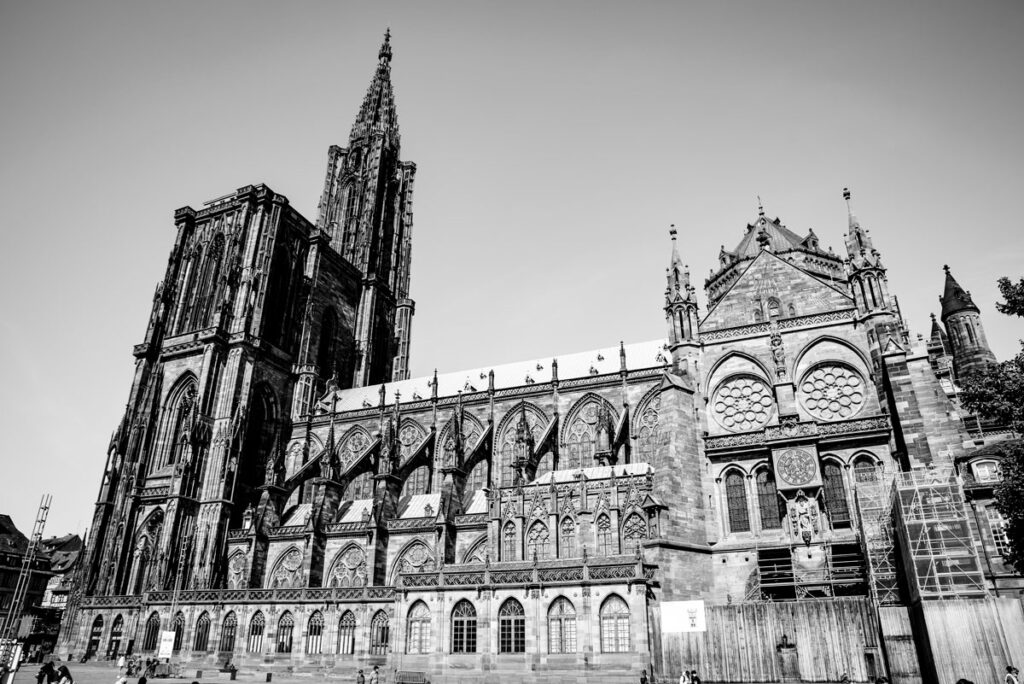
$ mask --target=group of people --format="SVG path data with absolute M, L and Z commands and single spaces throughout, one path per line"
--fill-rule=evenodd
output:
M 73 684 L 74 679 L 66 665 L 61 665 L 57 668 L 52 661 L 47 661 L 42 666 L 36 676 L 37 684 Z
M 379 666 L 375 665 L 370 675 L 368 683 L 363 670 L 359 669 L 356 676 L 356 684 L 383 684 L 379 671 Z
M 688 670 L 683 672 L 679 679 L 679 684 L 700 684 L 701 680 L 696 670 Z M 653 666 L 652 668 L 651 675 L 649 679 L 647 669 L 642 670 L 640 678 L 640 684 L 655 684 L 654 681 Z

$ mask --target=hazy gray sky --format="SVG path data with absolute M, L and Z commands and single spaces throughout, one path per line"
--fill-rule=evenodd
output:
M 3 436 L 0 506 L 27 532 L 42 491 L 55 494 L 48 534 L 83 530 L 91 516 L 107 443 L 126 402 L 133 368 L 130 346 L 142 340 L 153 291 L 173 242 L 172 212 L 263 181 L 314 220 L 330 143 L 343 143 L 373 71 L 382 31 L 391 26 L 403 156 L 418 163 L 412 293 L 417 302 L 412 355 L 414 375 L 554 355 L 663 336 L 663 296 L 669 223 L 678 225 L 684 258 L 702 282 L 723 246 L 734 247 L 762 196 L 767 212 L 802 234 L 812 226 L 824 243 L 840 251 L 847 218 L 841 188 L 852 188 L 854 207 L 884 256 L 891 284 L 915 333 L 927 333 L 947 263 L 976 300 L 997 357 L 1015 353 L 1024 324 L 994 312 L 998 275 L 1024 276 L 1021 189 L 1024 185 L 1024 4 L 1017 2 L 403 3 L 0 2 L 0 198 L 4 221 L 0 251 L 0 432 Z

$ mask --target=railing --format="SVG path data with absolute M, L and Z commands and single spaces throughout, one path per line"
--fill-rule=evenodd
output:
M 271 538 L 275 538 L 295 536 L 302 536 L 306 531 L 306 525 L 291 525 L 278 527 L 268 532 L 267 536 Z
M 177 592 L 177 602 L 182 604 L 199 603 L 225 604 L 230 603 L 266 603 L 275 602 L 316 603 L 344 601 L 391 600 L 394 595 L 394 587 L 314 587 L 308 588 L 186 590 Z M 80 605 L 85 608 L 131 608 L 146 605 L 171 604 L 174 599 L 174 591 L 153 591 L 142 595 L 124 596 L 84 596 Z

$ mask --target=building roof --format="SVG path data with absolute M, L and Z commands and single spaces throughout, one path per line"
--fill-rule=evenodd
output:
M 945 277 L 944 290 L 941 300 L 941 318 L 944 322 L 950 315 L 965 310 L 969 311 L 980 312 L 971 297 L 970 293 L 964 290 L 952 275 L 948 265 L 944 265 Z
M 551 382 L 552 378 L 552 360 L 557 361 L 559 380 L 617 373 L 621 366 L 619 345 L 551 358 L 535 359 L 489 367 L 484 367 L 436 375 L 438 397 L 450 397 L 462 393 L 485 392 L 488 388 L 490 373 L 494 373 L 494 388 L 499 389 Z M 402 381 L 329 392 L 318 401 L 320 411 L 329 411 L 333 407 L 340 412 L 379 406 L 382 387 L 385 405 L 393 405 L 396 391 L 404 402 L 431 398 L 433 377 L 425 376 Z M 665 366 L 670 360 L 670 355 L 665 351 L 666 339 L 660 339 L 624 345 L 621 350 L 625 355 L 628 370 L 637 370 Z
M 762 231 L 767 235 L 769 248 L 776 253 L 804 247 L 805 238 L 802 238 L 782 224 L 779 218 L 769 219 L 762 214 L 753 224 L 748 224 L 745 232 L 736 248 L 732 253 L 737 259 L 754 258 L 759 254 L 762 248 L 758 238 Z
M 9 515 L 5 514 L 0 514 L 0 553 L 15 553 L 22 554 L 27 551 L 29 542 L 28 538 L 17 528 Z

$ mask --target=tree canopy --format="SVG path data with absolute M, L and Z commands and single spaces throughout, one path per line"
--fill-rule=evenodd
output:
M 961 401 L 966 409 L 986 419 L 991 419 L 1008 426 L 1018 433 L 1024 432 L 1024 342 L 1022 351 L 1010 360 L 995 364 L 961 379 Z M 1000 448 L 1002 481 L 995 489 L 996 507 L 1007 521 L 1007 533 L 1010 550 L 1004 559 L 1020 571 L 1024 571 L 1024 443 L 1016 439 Z M 997 310 L 1004 314 L 1024 317 L 1024 277 L 1014 284 L 1008 277 L 999 278 L 998 285 L 1004 301 L 996 304 Z

